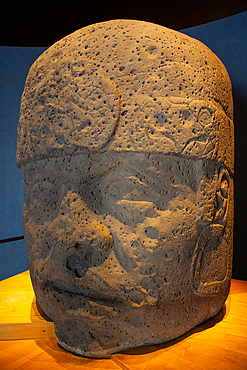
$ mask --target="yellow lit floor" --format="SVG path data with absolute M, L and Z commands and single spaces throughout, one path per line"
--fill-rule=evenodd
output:
M 231 290 L 225 306 L 216 317 L 192 330 L 185 335 L 171 342 L 162 344 L 156 346 L 142 347 L 112 355 L 111 359 L 105 360 L 94 360 L 73 355 L 65 351 L 58 346 L 55 337 L 53 323 L 41 316 L 38 310 L 28 271 L 0 282 L 0 370 L 9 370 L 22 369 L 29 370 L 62 369 L 87 370 L 91 369 L 132 370 L 188 370 L 192 369 L 211 370 L 235 370 L 239 369 L 247 370 L 247 282 L 238 280 L 232 280 Z

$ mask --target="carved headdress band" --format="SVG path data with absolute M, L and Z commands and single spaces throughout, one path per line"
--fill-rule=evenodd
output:
M 25 163 L 56 155 L 64 155 L 111 150 L 120 151 L 160 152 L 160 153 L 211 159 L 222 162 L 233 172 L 232 155 L 226 155 L 226 151 L 233 151 L 233 135 L 231 85 L 225 68 L 218 58 L 202 44 L 185 35 L 154 25 L 151 35 L 149 22 L 147 32 L 144 21 L 139 29 L 139 21 L 125 20 L 105 22 L 84 28 L 68 36 L 55 44 L 39 57 L 30 69 L 22 99 L 19 126 L 17 157 L 17 164 L 20 168 Z

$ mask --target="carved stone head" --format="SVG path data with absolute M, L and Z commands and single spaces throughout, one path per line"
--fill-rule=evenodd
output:
M 85 27 L 59 41 L 42 54 L 30 69 L 22 98 L 18 131 L 17 164 L 23 171 L 25 199 L 23 215 L 25 239 L 27 244 L 31 278 L 38 302 L 45 313 L 54 321 L 57 339 L 61 346 L 75 353 L 93 357 L 108 357 L 111 353 L 139 345 L 163 342 L 178 336 L 219 312 L 228 294 L 231 274 L 232 251 L 233 135 L 231 84 L 225 68 L 216 56 L 203 44 L 183 34 L 151 23 L 128 20 L 115 20 Z

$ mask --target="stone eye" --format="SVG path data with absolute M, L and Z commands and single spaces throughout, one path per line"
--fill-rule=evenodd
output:
M 30 201 L 29 212 L 31 217 L 38 223 L 42 223 L 49 220 L 52 220 L 55 216 L 59 207 L 60 201 L 59 190 L 57 186 L 53 184 L 46 180 L 42 180 L 35 183 L 32 187 L 30 193 Z

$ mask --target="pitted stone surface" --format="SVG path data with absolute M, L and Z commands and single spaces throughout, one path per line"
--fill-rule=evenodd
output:
M 21 132 L 19 138 L 17 162 L 21 164 L 31 158 L 35 160 L 51 155 L 70 154 L 95 151 L 104 148 L 110 142 L 110 149 L 121 151 L 131 151 L 173 153 L 189 156 L 217 159 L 225 163 L 233 170 L 232 155 L 227 155 L 232 148 L 233 129 L 231 120 L 233 112 L 230 80 L 224 67 L 215 55 L 200 42 L 178 32 L 153 24 L 144 22 L 119 20 L 89 26 L 73 33 L 55 44 L 39 57 L 30 70 L 22 99 L 19 128 Z
M 23 214 L 25 238 L 27 243 L 31 277 L 38 302 L 46 314 L 54 321 L 58 342 L 65 348 L 75 353 L 93 357 L 108 357 L 112 353 L 139 345 L 163 342 L 178 336 L 219 312 L 227 296 L 231 277 L 233 210 L 233 133 L 231 84 L 224 66 L 208 48 L 194 39 L 163 27 L 145 22 L 126 20 L 115 20 L 89 26 L 75 32 L 55 44 L 39 57 L 30 70 L 22 98 L 18 130 L 17 165 L 23 170 L 25 201 Z

